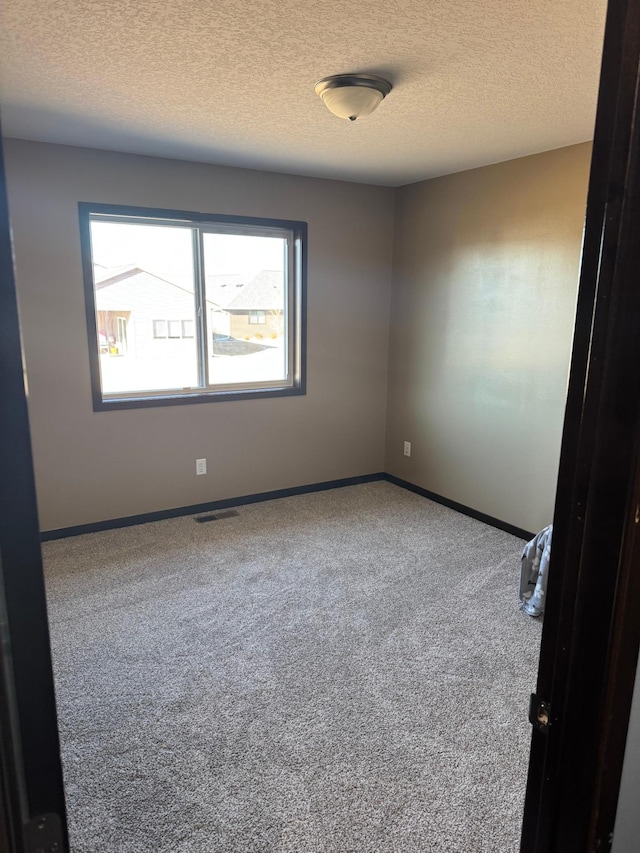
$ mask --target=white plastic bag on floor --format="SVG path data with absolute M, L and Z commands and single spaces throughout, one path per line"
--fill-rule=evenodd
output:
M 522 556 L 522 561 L 520 587 L 520 598 L 523 602 L 522 609 L 530 615 L 535 617 L 540 616 L 544 612 L 552 536 L 552 525 L 548 525 L 533 538 L 524 548 Z

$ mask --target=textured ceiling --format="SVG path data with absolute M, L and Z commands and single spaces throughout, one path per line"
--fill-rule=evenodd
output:
M 326 0 L 80 0 L 3 0 L 1 16 L 1 104 L 4 135 L 311 175 L 396 185 L 588 140 L 592 137 L 606 2 L 600 0 Z M 390 78 L 395 88 L 373 115 L 352 124 L 329 114 L 313 87 L 319 77 L 344 72 L 371 72 Z

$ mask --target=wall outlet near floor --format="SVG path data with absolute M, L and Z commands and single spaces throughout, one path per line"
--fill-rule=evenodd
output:
M 205 457 L 201 459 L 196 459 L 196 475 L 205 475 L 207 472 L 207 461 Z
M 409 441 L 404 441 L 404 456 L 409 457 L 411 456 L 411 442 Z

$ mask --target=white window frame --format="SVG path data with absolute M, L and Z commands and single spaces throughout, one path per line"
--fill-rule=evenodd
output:
M 81 241 L 94 410 L 156 406 L 306 394 L 306 252 L 307 224 L 303 222 L 161 210 L 86 203 L 81 202 L 79 206 Z M 191 231 L 194 263 L 195 336 L 198 355 L 198 385 L 190 388 L 158 390 L 146 392 L 103 392 L 101 383 L 92 252 L 91 247 L 91 225 L 92 221 L 103 221 L 185 228 Z M 208 327 L 207 313 L 203 308 L 206 304 L 206 291 L 204 261 L 204 238 L 207 233 L 278 237 L 285 240 L 286 252 L 284 268 L 285 279 L 284 298 L 285 334 L 285 379 L 216 385 L 209 383 L 208 370 L 209 366 L 208 349 L 214 331 Z M 165 331 L 169 340 L 169 320 Z

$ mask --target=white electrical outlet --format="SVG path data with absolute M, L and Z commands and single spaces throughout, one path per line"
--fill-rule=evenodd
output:
M 411 442 L 407 441 L 404 441 L 404 456 L 409 457 L 411 456 Z
M 205 475 L 207 472 L 207 461 L 205 457 L 201 459 L 196 459 L 196 475 Z

